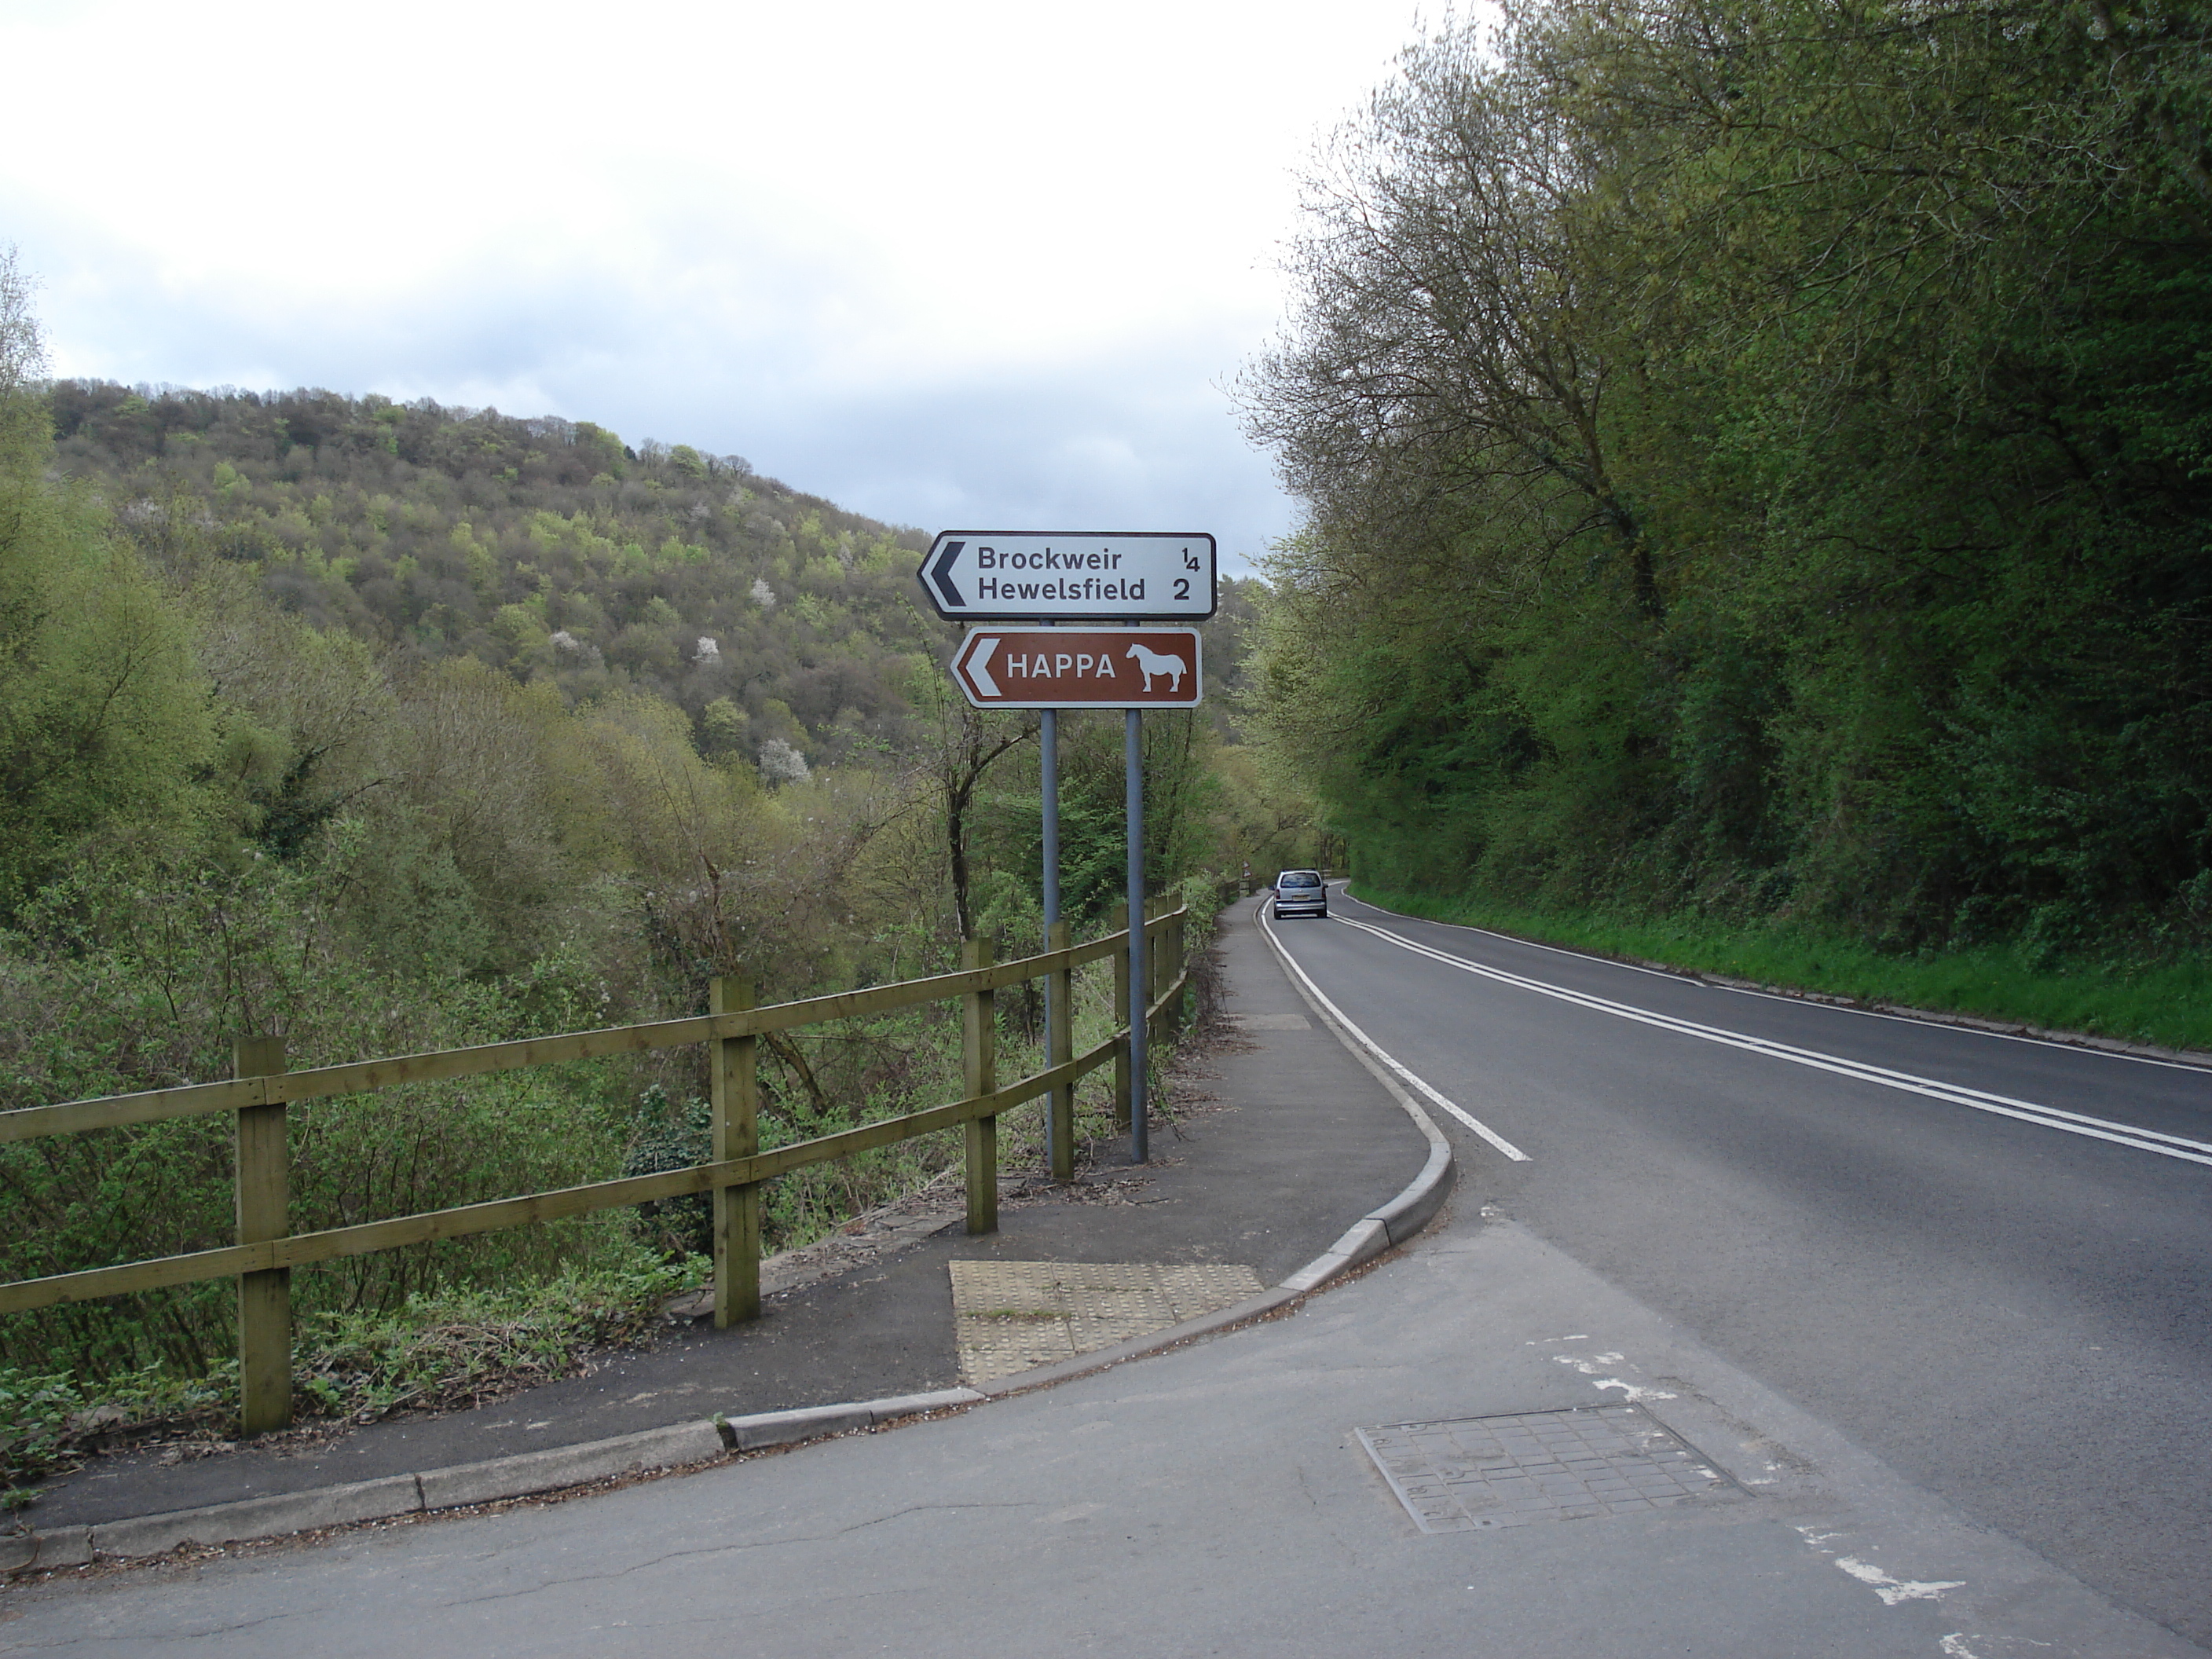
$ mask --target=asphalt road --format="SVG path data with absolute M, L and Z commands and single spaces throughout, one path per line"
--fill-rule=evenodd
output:
M 1331 918 L 1271 924 L 1316 987 L 1402 1066 L 1523 1155 L 1467 1160 L 1462 1177 L 1490 1204 L 1976 1521 L 2020 1541 L 2125 1607 L 2207 1646 L 2212 1640 L 2212 1071 L 1727 989 L 1466 929 L 1406 919 L 1333 895 Z

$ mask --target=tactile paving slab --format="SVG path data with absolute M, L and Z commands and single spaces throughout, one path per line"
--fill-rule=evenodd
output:
M 1537 1520 L 1595 1517 L 1745 1498 L 1749 1494 L 1700 1453 L 1637 1405 L 1626 1403 L 1460 1419 L 1400 1424 L 1355 1430 L 1359 1439 L 1419 1528 L 1430 1534 L 1516 1526 Z
M 1255 1271 L 1248 1266 L 955 1261 L 950 1263 L 962 1379 L 971 1387 L 1039 1365 L 1100 1350 L 1257 1296 L 1264 1290 Z

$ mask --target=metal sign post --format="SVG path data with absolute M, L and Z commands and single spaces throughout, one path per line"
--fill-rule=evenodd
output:
M 1042 918 L 1048 938 L 1051 927 L 1060 920 L 1059 798 L 1057 710 L 1048 708 L 1042 711 L 1040 730 L 1042 815 Z
M 1055 927 L 1060 920 L 1059 792 L 1057 709 L 1047 708 L 1041 712 L 1039 732 L 1042 811 L 1041 882 L 1044 948 L 1048 951 L 1055 947 Z M 1071 1028 L 1072 1012 L 1059 988 L 1066 982 L 1064 975 L 1047 978 L 1046 1033 L 1048 1065 L 1067 1046 L 1061 1040 Z M 1073 1165 L 1058 1144 L 1057 1109 L 1046 1112 L 1045 1137 L 1048 1168 L 1056 1171 Z
M 1133 708 L 1125 712 L 1125 776 L 1130 1024 L 1128 1042 L 1131 1103 L 1131 1163 L 1141 1165 L 1148 1161 L 1148 1115 L 1147 1060 L 1150 988 L 1146 970 L 1147 948 L 1144 869 L 1144 800 L 1141 739 L 1141 710 Z

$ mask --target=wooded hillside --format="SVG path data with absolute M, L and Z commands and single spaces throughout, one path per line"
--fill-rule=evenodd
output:
M 924 542 L 690 447 L 623 442 L 595 425 L 309 392 L 264 394 L 49 382 L 20 273 L 0 264 L 0 1106 L 24 1105 L 227 1076 L 235 1036 L 282 1035 L 295 1066 L 700 1012 L 712 975 L 744 974 L 771 1000 L 942 970 L 978 934 L 1011 954 L 1041 944 L 1035 715 L 976 713 L 954 695 L 942 667 L 957 631 L 924 609 L 913 573 Z M 294 1148 L 294 1224 L 327 1225 L 686 1163 L 702 1156 L 700 1057 L 681 1051 L 331 1102 L 301 1116 Z M 209 1119 L 0 1147 L 0 1277 L 17 1278 L 225 1243 L 231 1236 L 228 1129 Z M 1148 866 L 1154 892 L 1303 843 L 1304 814 L 1273 806 L 1218 709 L 1147 720 Z M 942 1009 L 767 1042 L 763 1132 L 771 1146 L 957 1096 L 957 1028 Z M 613 1216 L 303 1271 L 296 1293 L 314 1318 L 395 1309 L 412 1293 L 532 1283 L 696 1245 L 690 1212 L 673 1219 Z M 223 1285 L 0 1320 L 0 1364 L 204 1373 L 230 1346 Z M 1118 715 L 1063 722 L 1064 883 L 1072 920 L 1100 929 L 1122 879 L 1121 726 Z M 804 1238 L 934 1172 L 951 1152 L 927 1141 L 779 1182 L 769 1198 L 771 1242 Z M 1214 684 L 1232 684 L 1250 597 L 1232 585 L 1209 642 Z M 1008 1054 L 1036 1039 L 1036 1009 L 1010 999 Z
M 745 752 L 776 740 L 823 762 L 903 739 L 913 674 L 936 667 L 945 631 L 916 606 L 912 568 L 926 543 L 753 473 L 744 459 L 648 442 L 635 450 L 594 424 L 306 391 L 273 395 L 164 389 L 148 396 L 113 384 L 64 381 L 52 388 L 55 471 L 89 484 L 132 538 L 158 558 L 179 544 L 262 568 L 264 590 L 293 617 L 434 660 L 466 654 L 523 681 L 550 681 L 570 705 L 637 689 L 682 707 L 704 752 Z
M 2011 938 L 2044 961 L 2120 945 L 2159 953 L 2200 947 L 2212 925 L 2212 30 L 2201 4 L 2041 0 L 1549 0 L 1512 6 L 1493 52 L 1453 31 L 1426 40 L 1316 164 L 1289 325 L 1244 386 L 1250 424 L 1312 509 L 1305 532 L 1283 551 L 1257 678 L 1265 725 L 1325 796 L 1360 872 L 1380 887 L 1555 905 L 1811 918 L 1904 949 Z

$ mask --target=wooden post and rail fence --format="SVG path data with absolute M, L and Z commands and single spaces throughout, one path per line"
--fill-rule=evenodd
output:
M 1073 1178 L 1073 1092 L 1079 1079 L 1113 1061 L 1117 1128 L 1129 1126 L 1129 989 L 1127 915 L 1116 913 L 1111 934 L 1077 946 L 1060 923 L 1045 953 L 997 963 L 988 941 L 969 941 L 957 972 L 759 1008 L 744 980 L 716 978 L 706 1015 L 289 1072 L 281 1036 L 238 1039 L 232 1079 L 0 1112 L 0 1143 L 224 1112 L 234 1114 L 235 1244 L 0 1285 L 0 1314 L 236 1277 L 242 1428 L 249 1435 L 283 1427 L 292 1419 L 290 1270 L 295 1267 L 704 1192 L 711 1193 L 714 1322 L 721 1328 L 757 1317 L 763 1186 L 792 1170 L 956 1127 L 963 1127 L 968 1231 L 984 1234 L 997 1229 L 998 1117 L 1028 1101 L 1047 1097 L 1054 1178 Z M 289 1231 L 287 1108 L 296 1103 L 532 1066 L 696 1044 L 707 1044 L 711 1099 L 710 1161 L 689 1167 L 304 1233 Z M 762 1034 L 956 998 L 963 1004 L 963 1098 L 765 1152 L 759 1147 L 756 1042 Z M 1047 981 L 1048 1040 L 1045 1069 L 1002 1087 L 997 1082 L 995 994 L 1039 977 Z M 1148 1029 L 1164 1033 L 1176 1022 L 1189 981 L 1183 948 L 1185 908 L 1146 918 Z M 1079 966 L 1110 958 L 1115 965 L 1115 1033 L 1080 1056 L 1072 1053 L 1072 975 Z

